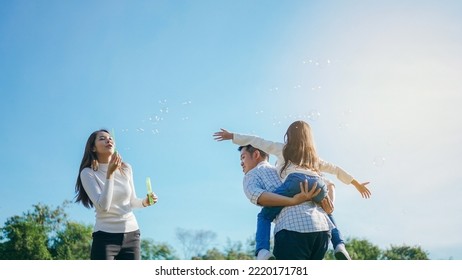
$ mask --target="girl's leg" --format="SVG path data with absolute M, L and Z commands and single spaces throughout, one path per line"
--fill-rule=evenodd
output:
M 306 181 L 307 179 L 309 190 L 311 190 L 315 182 L 317 188 L 321 188 L 321 192 L 317 196 L 312 199 L 312 201 L 317 203 L 326 197 L 328 191 L 326 185 L 323 180 L 319 177 L 306 175 L 299 173 L 293 173 L 288 176 L 283 184 L 273 191 L 273 193 L 289 197 L 292 197 L 300 192 L 300 183 Z M 260 213 L 265 218 L 271 222 L 279 214 L 283 207 L 264 207 Z
M 334 254 L 336 259 L 339 260 L 349 260 L 351 259 L 346 249 L 344 244 L 345 244 L 343 237 L 337 226 L 333 216 L 334 215 L 330 214 L 328 216 L 329 218 L 335 226 L 335 227 L 331 232 L 331 240 L 334 250 Z
M 261 210 L 257 217 L 256 243 L 256 246 L 255 255 L 258 256 L 258 253 L 263 249 L 267 250 L 269 253 L 270 249 L 270 242 L 271 224 L 272 220 L 267 219 L 262 213 L 262 211 Z

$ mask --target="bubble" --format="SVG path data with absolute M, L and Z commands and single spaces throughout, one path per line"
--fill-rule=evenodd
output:
M 331 62 L 331 60 L 329 59 L 327 59 L 327 64 L 330 64 Z
M 277 91 L 280 89 L 277 87 L 272 87 L 274 88 L 270 88 L 269 91 Z
M 153 129 L 151 130 L 152 134 L 159 134 L 159 130 L 157 129 Z
M 188 100 L 189 101 L 185 101 L 180 104 L 184 105 L 188 105 L 192 103 L 192 101 Z
M 265 111 L 261 110 L 260 111 L 256 111 L 255 114 L 261 114 Z
M 145 130 L 142 128 L 137 128 L 137 130 L 136 128 L 137 132 L 144 133 Z
M 377 167 L 382 167 L 385 163 L 385 159 L 386 161 L 385 157 L 381 156 L 375 156 L 373 159 L 373 165 Z
M 186 121 L 189 120 L 189 117 L 182 117 L 181 119 L 182 121 Z
M 319 119 L 321 115 L 317 110 L 311 110 L 313 111 L 309 112 L 308 117 L 307 115 L 308 119 L 309 119 L 313 121 L 315 121 Z
M 348 129 L 350 125 L 348 125 L 350 124 L 346 122 L 342 122 L 338 124 L 338 128 L 343 129 Z
M 158 103 L 164 105 L 167 103 L 167 99 L 162 99 L 164 100 L 159 100 Z

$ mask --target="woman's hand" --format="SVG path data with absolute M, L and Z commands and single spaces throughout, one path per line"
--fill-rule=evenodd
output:
M 110 178 L 115 171 L 116 170 L 121 167 L 122 163 L 122 159 L 119 153 L 114 153 L 112 156 L 110 161 L 108 165 L 107 176 L 108 180 Z
M 156 202 L 157 204 L 158 199 L 157 195 L 154 193 L 150 193 L 152 194 L 147 194 L 142 203 L 144 207 L 150 206 L 155 204 Z M 152 204 L 151 202 L 150 204 L 150 200 L 149 197 L 151 197 Z

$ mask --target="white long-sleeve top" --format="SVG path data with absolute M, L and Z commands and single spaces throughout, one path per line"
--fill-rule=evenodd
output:
M 122 174 L 120 170 L 115 171 L 110 179 L 106 179 L 108 164 L 100 164 L 97 171 L 93 171 L 92 168 L 86 168 L 81 171 L 80 176 L 83 186 L 94 206 L 96 219 L 94 227 L 94 232 L 99 231 L 103 231 L 111 233 L 124 233 L 134 231 L 139 229 L 137 221 L 132 209 L 137 208 L 143 208 L 142 199 L 137 198 L 134 186 L 132 169 L 130 165 L 125 163 Z
M 283 182 L 289 174 L 294 173 L 299 173 L 306 174 L 312 176 L 320 176 L 316 172 L 299 166 L 292 163 L 289 163 L 287 167 L 282 174 L 280 172 L 283 166 L 285 161 L 283 155 L 283 149 L 285 145 L 284 143 L 275 142 L 269 141 L 259 137 L 255 136 L 234 133 L 233 143 L 242 146 L 251 145 L 256 148 L 261 150 L 269 154 L 275 155 L 277 158 L 276 167 L 280 177 Z M 320 171 L 323 172 L 335 175 L 340 181 L 348 185 L 352 182 L 354 178 L 343 169 L 335 165 L 320 159 L 319 164 Z

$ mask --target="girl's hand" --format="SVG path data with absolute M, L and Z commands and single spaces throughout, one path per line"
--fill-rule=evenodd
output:
M 232 140 L 233 138 L 233 133 L 230 132 L 222 128 L 220 132 L 216 132 L 213 134 L 214 140 L 219 141 L 228 140 Z
M 354 185 L 356 188 L 360 193 L 363 198 L 370 198 L 371 194 L 371 191 L 365 186 L 370 183 L 368 182 L 360 183 L 356 182 Z

